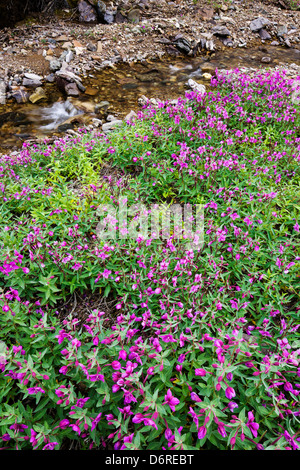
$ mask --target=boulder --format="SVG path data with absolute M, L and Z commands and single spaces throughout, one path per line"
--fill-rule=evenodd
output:
M 5 84 L 4 80 L 0 80 L 0 105 L 5 105 L 6 103 L 6 82 Z
M 50 61 L 49 66 L 51 72 L 55 72 L 59 70 L 60 70 L 61 66 L 61 62 L 57 59 L 54 59 Z
M 22 85 L 31 88 L 36 88 L 41 86 L 42 84 L 42 82 L 38 79 L 34 79 L 26 78 L 26 76 L 23 80 Z
M 252 32 L 256 32 L 265 27 L 265 26 L 270 24 L 270 22 L 268 19 L 263 17 L 260 17 L 250 22 L 250 28 Z
M 71 96 L 78 97 L 80 93 L 77 87 L 76 83 L 67 83 L 64 88 L 65 91 L 68 96 Z
M 29 97 L 29 101 L 34 104 L 35 103 L 43 99 L 46 99 L 47 97 L 45 92 L 42 87 L 38 87 L 33 94 Z
M 230 36 L 231 34 L 227 27 L 226 26 L 216 25 L 212 30 L 214 35 L 221 36 Z
M 108 122 L 103 124 L 102 126 L 102 130 L 105 132 L 109 131 L 121 125 L 124 122 L 121 120 L 113 120 L 115 121 Z
M 80 22 L 91 23 L 96 23 L 97 21 L 97 15 L 95 9 L 88 3 L 84 0 L 80 0 L 78 6 L 79 16 L 79 20 Z
M 258 31 L 259 33 L 260 38 L 263 40 L 269 40 L 271 39 L 271 35 L 263 28 Z
M 174 41 L 174 44 L 179 51 L 184 53 L 187 54 L 190 52 L 192 47 L 190 41 L 183 37 L 179 38 Z
M 23 89 L 21 88 L 18 89 L 13 91 L 12 96 L 16 101 L 17 103 L 21 104 L 23 103 L 27 103 L 29 98 L 30 94 Z

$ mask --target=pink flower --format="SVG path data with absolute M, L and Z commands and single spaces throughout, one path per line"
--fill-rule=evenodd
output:
M 168 389 L 167 393 L 164 398 L 165 398 L 165 402 L 162 404 L 168 404 L 173 412 L 175 412 L 175 406 L 179 404 L 180 402 L 180 400 L 173 396 L 171 391 L 172 390 Z
M 225 393 L 226 397 L 230 400 L 236 396 L 236 394 L 233 388 L 231 387 L 227 387 L 225 391 Z
M 254 416 L 252 411 L 248 412 L 248 421 L 246 424 L 247 426 L 250 430 L 255 438 L 257 437 L 257 431 L 259 428 L 259 424 L 254 422 Z

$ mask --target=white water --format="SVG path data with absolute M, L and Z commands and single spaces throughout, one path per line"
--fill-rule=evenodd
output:
M 39 125 L 40 130 L 45 131 L 50 131 L 56 129 L 59 125 L 75 115 L 82 114 L 82 111 L 76 109 L 70 101 L 66 100 L 67 101 L 60 101 L 53 104 L 52 106 L 43 108 L 42 107 L 38 107 L 27 112 L 28 117 L 32 122 L 40 124 Z

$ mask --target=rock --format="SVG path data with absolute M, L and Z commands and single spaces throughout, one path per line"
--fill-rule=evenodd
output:
M 114 12 L 110 10 L 106 10 L 105 14 L 104 15 L 104 22 L 108 24 L 112 24 L 114 21 Z
M 214 9 L 211 7 L 202 7 L 197 13 L 197 14 L 201 20 L 206 21 L 210 21 L 213 17 L 214 13 Z
M 0 80 L 0 105 L 5 105 L 6 103 L 6 82 L 5 84 L 4 80 Z
M 182 37 L 177 39 L 174 42 L 174 44 L 178 50 L 188 55 L 191 50 L 191 43 L 185 38 Z
M 140 11 L 137 9 L 134 9 L 130 10 L 127 16 L 128 21 L 130 21 L 132 23 L 138 23 L 140 20 Z
M 46 81 L 46 82 L 50 83 L 54 83 L 55 79 L 55 77 L 54 73 L 50 73 L 52 74 L 47 75 L 45 79 Z
M 270 63 L 271 61 L 271 57 L 267 56 L 261 58 L 261 63 Z
M 14 91 L 13 90 L 12 96 L 19 104 L 23 103 L 27 103 L 29 98 L 30 94 L 23 89 L 20 88 Z
M 85 91 L 85 94 L 90 96 L 94 96 L 98 94 L 99 92 L 100 91 L 96 88 L 90 87 L 88 86 Z
M 102 111 L 106 112 L 110 105 L 111 104 L 107 101 L 102 101 L 96 105 L 95 108 L 95 113 L 98 113 Z
M 68 96 L 71 96 L 78 97 L 80 93 L 77 87 L 76 83 L 67 83 L 64 88 L 65 91 Z
M 69 50 L 66 55 L 65 60 L 68 64 L 69 63 L 73 60 L 74 56 L 73 52 L 70 50 Z
M 278 37 L 282 37 L 287 34 L 288 30 L 286 25 L 278 25 L 277 28 L 277 35 Z
M 252 32 L 256 32 L 265 27 L 265 26 L 270 24 L 270 22 L 268 19 L 263 17 L 260 17 L 250 22 L 250 28 Z
M 51 72 L 55 72 L 61 69 L 61 63 L 58 59 L 54 59 L 50 61 L 49 66 Z
M 135 118 L 137 117 L 137 113 L 136 115 L 135 111 L 131 110 L 125 117 L 125 121 L 128 122 L 128 121 L 130 122 Z
M 99 21 L 104 22 L 104 16 L 106 12 L 106 4 L 102 1 L 100 0 L 96 2 L 95 6 L 97 14 Z
M 84 0 L 80 0 L 78 5 L 79 17 L 79 21 L 87 23 L 96 23 L 97 21 L 97 17 L 95 9 L 88 3 Z
M 29 101 L 34 104 L 35 103 L 43 99 L 46 99 L 47 97 L 45 92 L 42 87 L 38 87 L 33 94 L 29 97 Z
M 201 64 L 201 69 L 203 73 L 209 73 L 213 75 L 215 74 L 216 66 L 211 65 L 213 64 L 207 63 L 202 65 Z
M 35 79 L 30 79 L 25 77 L 23 80 L 22 85 L 31 88 L 36 88 L 41 86 L 42 84 L 43 83 L 39 80 Z
M 75 100 L 72 99 L 72 104 L 75 108 L 80 110 L 85 113 L 94 113 L 95 109 L 95 104 L 92 102 L 85 101 Z
M 213 40 L 208 40 L 207 42 L 206 40 L 205 47 L 208 51 L 213 51 L 215 50 L 215 46 Z
M 127 22 L 127 21 L 126 17 L 120 12 L 118 10 L 115 16 L 115 23 L 119 24 Z
M 223 36 L 230 36 L 231 34 L 227 27 L 225 26 L 218 25 L 214 27 L 213 28 L 212 30 L 214 35 Z
M 279 44 L 279 42 L 277 41 L 272 41 L 270 45 L 273 46 L 278 46 Z
M 209 73 L 203 73 L 203 78 L 207 80 L 210 80 L 212 77 L 213 76 Z
M 118 120 L 118 118 L 111 114 L 110 114 L 106 117 L 106 121 L 109 122 L 111 122 L 117 120 Z
M 96 52 L 97 50 L 97 46 L 95 44 L 89 43 L 86 45 L 87 50 L 92 52 Z
M 199 93 L 204 94 L 206 91 L 206 89 L 204 85 L 198 83 L 192 79 L 189 79 L 187 83 L 188 87 L 192 89 L 194 91 L 201 92 Z
M 94 118 L 93 117 L 92 122 L 94 126 L 95 127 L 97 128 L 101 126 L 102 125 L 102 121 L 100 119 Z
M 120 126 L 123 122 L 122 120 L 113 120 L 115 121 L 104 123 L 102 126 L 102 130 L 105 132 L 109 131 L 115 128 Z
M 27 78 L 31 80 L 40 81 L 44 80 L 43 79 L 43 77 L 39 75 L 32 73 L 24 73 L 25 78 Z
M 262 40 L 267 40 L 271 39 L 271 35 L 264 29 L 260 29 L 259 31 L 259 35 Z
M 224 46 L 231 47 L 233 46 L 233 43 L 231 39 L 227 38 L 223 38 L 222 41 L 224 45 Z
M 289 48 L 291 48 L 291 44 L 288 38 L 287 37 L 284 41 L 284 44 Z

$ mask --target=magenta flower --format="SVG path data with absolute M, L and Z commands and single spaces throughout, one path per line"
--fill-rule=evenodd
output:
M 231 387 L 227 387 L 225 391 L 225 393 L 226 397 L 230 400 L 236 396 L 236 394 L 233 388 Z
M 204 376 L 208 373 L 203 369 L 201 368 L 197 368 L 196 370 L 195 368 L 195 375 L 198 376 Z
M 162 403 L 164 404 L 168 404 L 170 407 L 171 411 L 175 412 L 175 406 L 179 404 L 180 402 L 180 400 L 173 396 L 171 391 L 172 390 L 168 389 L 167 393 L 164 398 L 165 398 L 165 402 Z
M 205 426 L 201 426 L 198 430 L 198 439 L 203 439 L 205 436 L 207 432 L 207 430 Z
M 252 411 L 248 412 L 248 421 L 246 424 L 247 426 L 250 430 L 255 438 L 257 437 L 257 431 L 259 428 L 259 424 L 254 422 L 254 416 Z

